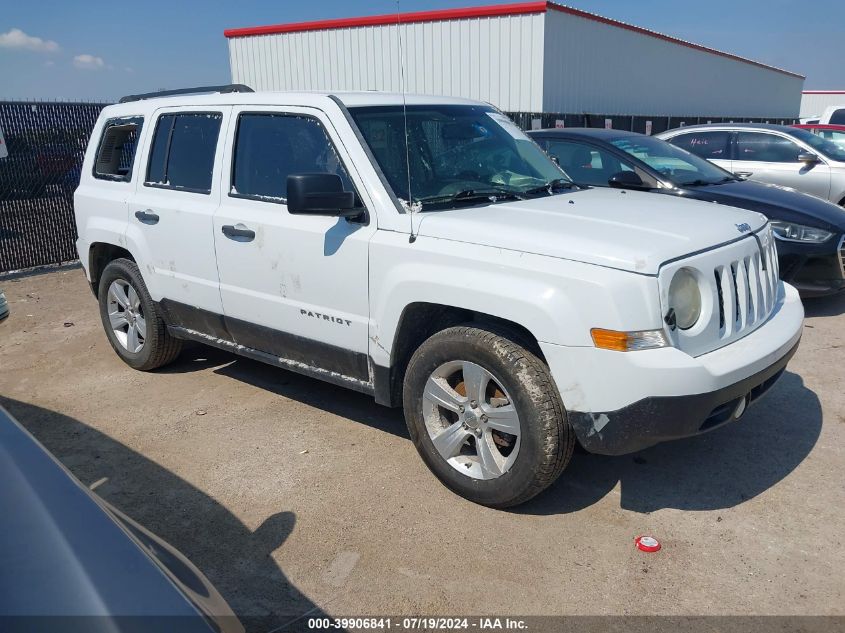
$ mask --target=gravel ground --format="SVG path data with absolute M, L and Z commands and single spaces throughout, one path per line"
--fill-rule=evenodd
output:
M 627 457 L 576 456 L 557 484 L 533 501 L 508 513 L 476 506 L 450 493 L 426 469 L 408 438 L 401 412 L 380 407 L 366 396 L 200 346 L 187 348 L 175 365 L 154 373 L 133 372 L 114 355 L 101 328 L 96 303 L 79 268 L 1 281 L 13 313 L 0 326 L 0 402 L 95 492 L 176 546 L 204 571 L 240 616 L 282 623 L 302 614 L 483 615 L 496 614 L 845 615 L 843 446 L 845 442 L 845 297 L 809 301 L 803 343 L 778 385 L 738 423 L 700 437 L 666 444 Z M 645 532 L 659 538 L 664 548 L 654 555 L 636 551 L 632 539 Z

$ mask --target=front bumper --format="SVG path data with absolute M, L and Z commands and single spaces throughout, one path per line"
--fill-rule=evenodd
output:
M 834 294 L 845 290 L 845 236 L 839 235 L 821 245 L 779 241 L 777 245 L 781 278 L 798 289 L 802 297 L 814 297 Z
M 797 348 L 803 328 L 803 308 L 797 290 L 786 284 L 768 321 L 745 337 L 709 353 L 694 358 L 675 348 L 623 353 L 584 347 L 576 348 L 540 343 L 552 371 L 570 421 L 581 444 L 590 452 L 613 455 L 630 453 L 667 440 L 691 436 L 711 430 L 736 419 L 742 404 L 746 406 L 772 386 L 784 369 Z

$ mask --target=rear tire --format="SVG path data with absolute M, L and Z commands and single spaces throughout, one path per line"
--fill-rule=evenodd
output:
M 467 325 L 445 329 L 431 336 L 415 351 L 408 365 L 404 383 L 404 411 L 410 435 L 421 457 L 436 476 L 451 490 L 473 502 L 496 508 L 510 507 L 531 499 L 554 482 L 569 462 L 576 440 L 548 368 L 535 354 L 517 342 L 518 337 L 505 329 Z
M 99 283 L 98 296 L 101 319 L 110 344 L 121 359 L 131 367 L 145 372 L 167 365 L 177 358 L 182 348 L 182 341 L 170 336 L 157 305 L 150 296 L 140 272 L 135 262 L 122 258 L 111 261 L 103 271 Z

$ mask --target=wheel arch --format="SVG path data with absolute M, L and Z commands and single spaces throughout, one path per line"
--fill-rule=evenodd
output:
M 96 297 L 98 293 L 99 284 L 102 273 L 108 264 L 116 259 L 125 258 L 137 263 L 136 259 L 126 248 L 107 242 L 95 242 L 90 245 L 88 257 L 90 284 L 93 293 Z
M 533 353 L 545 362 L 537 337 L 526 327 L 512 320 L 482 311 L 446 304 L 420 301 L 411 303 L 405 306 L 398 321 L 389 354 L 390 359 L 388 368 L 375 365 L 375 396 L 377 402 L 390 406 L 402 406 L 402 387 L 408 364 L 415 350 L 427 339 L 438 332 L 462 324 L 471 324 L 501 332 Z

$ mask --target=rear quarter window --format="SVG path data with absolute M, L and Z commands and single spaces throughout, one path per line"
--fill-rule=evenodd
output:
M 137 148 L 137 143 L 143 124 L 143 117 L 125 117 L 106 120 L 98 146 L 93 172 L 94 177 L 99 179 L 126 182 L 130 182 Z

